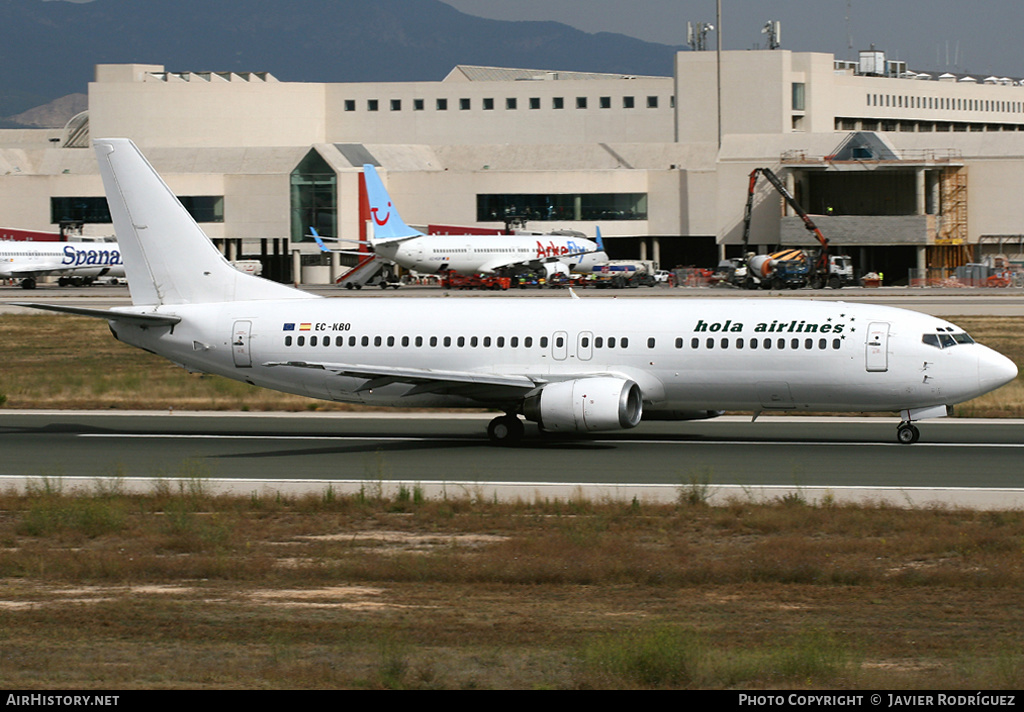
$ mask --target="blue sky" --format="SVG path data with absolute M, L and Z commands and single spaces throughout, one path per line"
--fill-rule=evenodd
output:
M 1020 0 L 987 0 L 980 2 L 952 0 L 722 0 L 724 50 L 752 49 L 765 43 L 760 30 L 769 19 L 782 21 L 782 47 L 796 51 L 817 51 L 835 54 L 838 59 L 856 59 L 858 51 L 874 45 L 891 59 L 905 60 L 911 69 L 967 72 L 986 76 L 993 74 L 1024 78 L 1024 59 L 1020 35 L 1024 28 L 1024 3 Z M 509 20 L 555 20 L 588 32 L 614 31 L 657 43 L 685 45 L 687 21 L 715 22 L 716 0 L 480 0 L 442 0 L 461 11 L 487 18 Z

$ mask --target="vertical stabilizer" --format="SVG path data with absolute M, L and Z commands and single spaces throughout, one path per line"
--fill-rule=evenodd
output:
M 373 165 L 365 164 L 363 168 L 371 218 L 373 223 L 373 235 L 371 239 L 372 244 L 423 236 L 421 232 L 409 227 L 401 218 Z
M 179 304 L 298 298 L 309 298 L 313 295 L 238 271 L 221 254 L 134 144 L 129 139 L 100 139 L 93 142 L 123 261 L 133 303 L 139 305 Z

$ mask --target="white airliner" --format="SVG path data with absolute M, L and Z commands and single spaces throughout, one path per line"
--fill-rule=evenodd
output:
M 600 239 L 596 242 L 576 235 L 562 235 L 555 233 L 544 235 L 427 235 L 408 226 L 399 215 L 373 165 L 363 166 L 373 230 L 368 240 L 370 250 L 380 258 L 416 272 L 430 274 L 452 271 L 463 274 L 513 274 L 525 272 L 540 272 L 549 277 L 554 274 L 587 273 L 609 260 Z M 314 234 L 322 249 L 326 249 L 318 235 Z
M 126 277 L 119 246 L 111 242 L 38 242 L 4 241 L 0 243 L 0 279 L 21 279 L 21 287 L 33 290 L 39 277 L 57 274 L 61 276 L 60 284 L 89 283 L 99 277 Z
M 909 444 L 920 437 L 913 420 L 946 415 L 950 405 L 980 396 L 1016 378 L 1018 368 L 1009 359 L 973 341 L 963 330 L 939 318 L 895 308 L 835 302 L 766 299 L 580 298 L 322 298 L 234 270 L 209 240 L 131 141 L 105 138 L 94 145 L 123 255 L 133 306 L 109 310 L 29 304 L 44 309 L 107 319 L 116 337 L 195 371 L 213 373 L 265 387 L 322 399 L 393 406 L 493 407 L 506 413 L 492 420 L 487 431 L 493 443 L 513 444 L 524 435 L 520 414 L 546 431 L 577 433 L 633 428 L 644 418 L 678 420 L 710 417 L 726 411 L 901 411 L 897 440 Z

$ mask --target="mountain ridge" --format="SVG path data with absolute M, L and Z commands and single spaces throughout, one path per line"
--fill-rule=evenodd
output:
M 86 3 L 33 0 L 0 0 L 0 116 L 10 117 L 69 94 L 84 92 L 96 63 L 140 63 L 164 65 L 170 71 L 268 71 L 281 81 L 340 82 L 438 81 L 458 64 L 663 76 L 671 75 L 676 47 L 651 43 L 612 33 L 589 34 L 556 22 L 490 20 L 464 14 L 438 0 L 235 0 L 175 0 L 96 0 Z

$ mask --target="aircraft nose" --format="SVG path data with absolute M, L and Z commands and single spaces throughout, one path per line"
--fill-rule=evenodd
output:
M 996 389 L 1014 380 L 1018 374 L 1018 368 L 1012 360 L 990 349 L 987 349 L 979 355 L 978 369 L 979 385 L 982 392 L 988 392 Z

